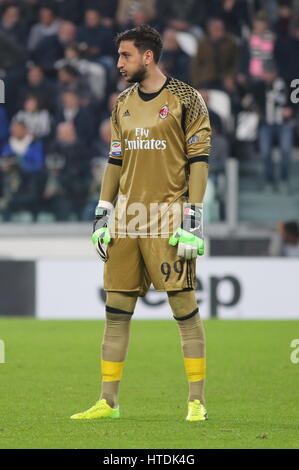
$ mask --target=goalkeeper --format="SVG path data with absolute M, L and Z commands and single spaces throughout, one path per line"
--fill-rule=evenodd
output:
M 100 397 L 96 404 L 86 411 L 73 415 L 72 419 L 116 418 L 120 416 L 118 397 L 128 347 L 131 322 L 138 296 L 144 296 L 152 283 L 157 291 L 166 291 L 173 316 L 179 328 L 186 375 L 189 385 L 187 421 L 205 421 L 207 417 L 204 389 L 206 362 L 204 329 L 199 315 L 195 293 L 195 270 L 196 256 L 204 254 L 203 219 L 203 201 L 208 175 L 208 160 L 211 130 L 206 106 L 201 96 L 195 89 L 183 82 L 164 75 L 158 64 L 162 49 L 161 37 L 156 30 L 145 25 L 118 34 L 116 41 L 119 57 L 117 66 L 122 76 L 132 85 L 119 95 L 111 117 L 111 148 L 103 179 L 99 203 L 96 209 L 92 240 L 100 257 L 104 263 L 104 288 L 106 292 L 106 322 L 101 353 L 102 384 Z M 133 230 L 136 208 L 145 212 L 146 217 L 139 221 L 139 231 Z M 163 204 L 163 208 L 156 221 L 152 220 L 151 204 Z M 180 207 L 180 217 L 176 218 L 174 207 Z M 163 221 L 167 219 L 169 223 L 166 227 Z

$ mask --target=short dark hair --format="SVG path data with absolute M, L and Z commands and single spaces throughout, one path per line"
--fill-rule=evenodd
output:
M 69 75 L 73 77 L 77 77 L 81 74 L 79 72 L 73 65 L 69 64 L 65 64 L 58 70 L 62 70 Z
M 52 15 L 55 16 L 57 15 L 57 9 L 55 5 L 54 6 L 52 1 L 51 3 L 49 0 L 48 1 L 44 1 L 40 4 L 39 9 L 40 12 L 43 8 L 44 9 L 51 11 Z
M 32 99 L 36 100 L 38 106 L 40 109 L 40 98 L 38 94 L 37 96 L 37 94 L 33 92 L 34 93 L 29 93 L 25 95 L 23 104 L 24 106 L 25 101 L 30 100 L 28 99 Z
M 115 43 L 118 48 L 121 41 L 133 41 L 135 46 L 139 51 L 143 52 L 149 49 L 153 52 L 154 62 L 158 63 L 161 56 L 162 50 L 163 45 L 161 37 L 158 31 L 148 25 L 144 24 L 132 29 L 127 30 L 118 34 L 115 39 Z

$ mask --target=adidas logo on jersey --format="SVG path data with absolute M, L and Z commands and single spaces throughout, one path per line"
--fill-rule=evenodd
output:
M 130 116 L 130 113 L 128 109 L 123 113 L 123 117 Z

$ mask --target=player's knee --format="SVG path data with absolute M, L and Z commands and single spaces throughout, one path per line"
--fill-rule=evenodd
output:
M 194 311 L 197 307 L 197 303 L 194 290 L 188 291 L 183 290 L 178 292 L 168 292 L 168 298 L 169 302 L 174 318 L 179 317 L 184 317 Z

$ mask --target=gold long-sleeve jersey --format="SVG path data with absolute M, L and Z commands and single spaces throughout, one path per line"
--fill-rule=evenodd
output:
M 115 214 L 115 235 L 122 236 L 146 233 L 155 236 L 168 236 L 174 228 L 172 209 L 186 200 L 188 192 L 188 165 L 198 162 L 208 162 L 211 131 L 207 108 L 199 92 L 184 82 L 168 77 L 163 87 L 157 93 L 147 94 L 140 91 L 137 83 L 121 93 L 117 100 L 111 116 L 112 136 L 108 164 L 121 165 L 119 192 Z M 172 220 L 162 227 L 161 219 L 167 215 Z M 159 217 L 156 210 L 159 204 Z

